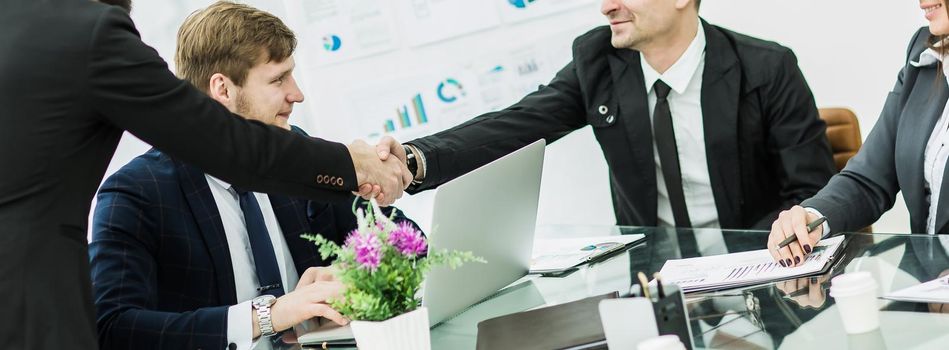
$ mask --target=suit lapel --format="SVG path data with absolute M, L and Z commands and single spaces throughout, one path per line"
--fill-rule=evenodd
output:
M 277 220 L 281 228 L 285 240 L 294 262 L 298 274 L 302 274 L 308 267 L 317 266 L 321 265 L 322 260 L 319 255 L 318 248 L 315 244 L 300 237 L 303 234 L 316 234 L 319 232 L 312 232 L 307 215 L 307 206 L 308 202 L 304 200 L 294 199 L 280 195 L 269 195 L 272 206 Z
M 741 227 L 741 216 L 739 200 L 742 196 L 738 138 L 738 108 L 740 101 L 741 71 L 738 67 L 738 59 L 727 38 L 703 20 L 702 24 L 707 38 L 705 61 L 701 93 L 701 100 L 706 149 L 710 178 L 721 228 Z
M 626 49 L 616 49 L 608 58 L 609 66 L 612 74 L 614 98 L 619 102 L 621 112 L 619 118 L 622 118 L 628 137 L 632 159 L 635 165 L 632 169 L 637 169 L 639 173 L 637 177 L 643 183 L 639 187 L 644 192 L 637 194 L 642 197 L 644 213 L 642 219 L 651 220 L 640 224 L 652 227 L 658 223 L 656 204 L 658 200 L 657 184 L 653 148 L 652 126 L 649 117 L 649 110 L 646 90 L 640 60 L 640 52 Z
M 237 301 L 232 263 L 226 236 L 221 217 L 209 187 L 204 173 L 192 166 L 175 161 L 180 185 L 208 249 L 213 263 L 220 299 L 223 304 L 236 304 Z

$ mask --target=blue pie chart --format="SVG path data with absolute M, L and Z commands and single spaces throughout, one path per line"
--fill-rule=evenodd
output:
M 462 85 L 456 80 L 452 78 L 449 78 L 441 82 L 440 82 L 436 90 L 436 94 L 440 100 L 446 103 L 452 103 L 458 100 L 459 97 L 464 97 L 466 94 Z
M 529 4 L 534 2 L 537 0 L 508 0 L 510 4 L 517 8 L 518 8 L 522 9 L 527 7 L 528 5 Z
M 331 35 L 323 36 L 323 45 L 326 50 L 331 52 L 336 51 L 340 49 L 342 43 L 340 37 L 336 35 Z

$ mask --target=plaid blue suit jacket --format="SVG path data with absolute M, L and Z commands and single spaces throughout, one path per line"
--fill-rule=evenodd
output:
M 92 240 L 89 247 L 93 285 L 97 310 L 98 339 L 101 349 L 226 349 L 227 308 L 237 303 L 230 255 L 221 219 L 203 172 L 153 149 L 133 160 L 105 181 L 99 191 L 93 219 Z M 319 255 L 315 245 L 300 238 L 302 233 L 319 233 L 339 243 L 343 242 L 345 235 L 356 227 L 356 220 L 351 211 L 352 203 L 319 203 L 270 194 L 271 202 L 298 272 L 302 274 L 308 267 L 329 265 Z

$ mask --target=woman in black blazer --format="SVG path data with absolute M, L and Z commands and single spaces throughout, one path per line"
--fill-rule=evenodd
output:
M 794 266 L 801 263 L 817 241 L 831 231 L 836 232 L 858 230 L 871 224 L 892 207 L 897 193 L 902 191 L 910 215 L 912 232 L 949 233 L 949 185 L 949 176 L 944 176 L 949 148 L 949 120 L 947 106 L 949 91 L 947 80 L 949 69 L 942 59 L 949 54 L 949 43 L 943 44 L 949 36 L 949 13 L 944 0 L 921 0 L 921 6 L 930 25 L 919 30 L 913 37 L 907 50 L 907 60 L 886 100 L 882 113 L 862 148 L 839 174 L 835 175 L 825 187 L 813 197 L 790 209 L 782 212 L 772 226 L 768 247 L 777 262 L 787 266 Z M 827 222 L 810 233 L 806 232 L 806 224 L 818 219 L 822 215 L 827 218 Z M 777 244 L 790 235 L 797 235 L 797 242 L 778 250 Z

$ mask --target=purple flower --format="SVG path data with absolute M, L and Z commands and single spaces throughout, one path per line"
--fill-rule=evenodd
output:
M 381 258 L 381 243 L 377 236 L 371 233 L 363 234 L 357 230 L 353 230 L 350 234 L 346 241 L 346 246 L 351 247 L 355 253 L 355 260 L 361 267 L 373 271 L 379 266 Z
M 389 234 L 388 243 L 393 246 L 404 255 L 409 256 L 415 256 L 427 253 L 427 244 L 420 231 L 416 230 L 412 225 L 407 222 L 401 222 L 396 229 Z

